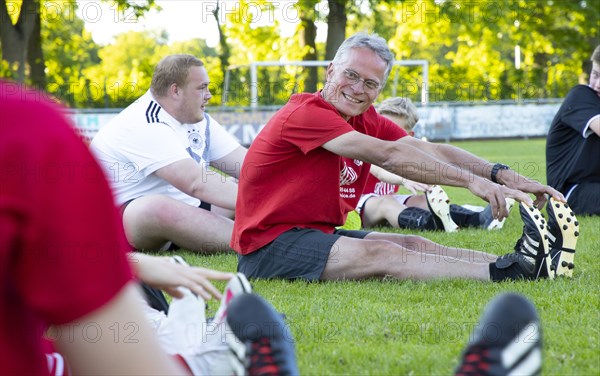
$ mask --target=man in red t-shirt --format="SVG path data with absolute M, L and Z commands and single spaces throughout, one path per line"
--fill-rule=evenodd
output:
M 507 279 L 553 277 L 550 271 L 545 227 L 538 209 L 533 204 L 544 205 L 547 193 L 562 203 L 565 198 L 556 190 L 526 178 L 500 164 L 492 164 L 462 150 L 448 145 L 434 145 L 411 137 L 390 121 L 379 115 L 372 106 L 383 87 L 393 64 L 393 56 L 382 37 L 360 33 L 343 41 L 327 71 L 327 81 L 323 90 L 314 94 L 293 95 L 287 104 L 274 115 L 251 145 L 243 165 L 236 206 L 236 218 L 231 245 L 240 255 L 238 269 L 250 277 L 318 280 L 355 279 L 390 276 L 402 279 L 427 279 L 441 277 L 456 277 L 497 281 Z M 337 230 L 353 207 L 340 197 L 340 190 L 367 175 L 356 172 L 372 163 L 398 175 L 427 184 L 440 184 L 464 187 L 491 204 L 493 216 L 500 219 L 507 216 L 505 197 L 512 197 L 522 202 L 521 210 L 526 226 L 516 252 L 500 257 L 476 251 L 444 247 L 420 237 L 385 233 Z M 342 156 L 355 161 L 354 166 L 343 165 Z M 442 248 L 447 262 L 439 262 L 439 253 Z M 535 204 L 527 193 L 536 194 Z

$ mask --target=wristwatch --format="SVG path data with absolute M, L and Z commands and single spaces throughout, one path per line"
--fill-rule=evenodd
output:
M 498 183 L 497 178 L 497 173 L 501 170 L 506 170 L 510 168 L 509 166 L 500 163 L 496 163 L 493 167 L 491 171 L 491 181 L 495 183 Z

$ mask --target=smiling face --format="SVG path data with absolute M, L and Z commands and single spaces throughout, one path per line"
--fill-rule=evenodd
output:
M 364 113 L 373 103 L 377 98 L 383 86 L 384 81 L 385 71 L 387 66 L 384 60 L 371 50 L 367 48 L 352 48 L 348 53 L 345 59 L 334 65 L 332 62 L 327 69 L 327 81 L 323 93 L 324 99 L 335 107 L 342 117 L 347 120 L 351 117 Z
M 175 118 L 182 123 L 192 124 L 200 121 L 204 119 L 204 113 L 206 105 L 212 96 L 209 89 L 210 81 L 206 69 L 202 66 L 193 66 L 189 68 L 188 76 L 184 86 L 178 87 L 178 104 Z

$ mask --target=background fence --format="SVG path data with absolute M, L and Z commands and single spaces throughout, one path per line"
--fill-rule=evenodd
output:
M 419 108 L 420 121 L 415 129 L 415 136 L 424 137 L 432 141 L 441 141 L 496 138 L 542 137 L 546 135 L 552 120 L 560 105 L 561 99 L 539 101 L 523 102 L 516 103 L 512 101 L 474 104 L 435 102 Z M 274 107 L 238 108 L 215 107 L 208 110 L 211 116 L 226 128 L 229 133 L 236 137 L 241 144 L 248 146 L 278 108 Z M 69 110 L 69 114 L 80 132 L 87 141 L 91 140 L 100 128 L 117 115 L 120 109 Z

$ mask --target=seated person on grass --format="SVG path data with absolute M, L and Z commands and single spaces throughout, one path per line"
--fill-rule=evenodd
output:
M 228 251 L 233 225 L 230 214 L 235 207 L 237 185 L 232 178 L 237 179 L 246 150 L 211 117 L 205 113 L 205 107 L 211 98 L 209 77 L 202 61 L 191 55 L 171 55 L 162 59 L 155 69 L 149 90 L 101 129 L 91 142 L 91 149 L 102 166 L 116 196 L 117 203 L 121 208 L 123 223 L 129 243 L 138 250 L 163 250 L 180 248 L 200 252 Z M 212 170 L 209 166 L 224 172 L 227 176 Z
M 320 280 L 358 279 L 391 277 L 401 279 L 463 278 L 485 281 L 549 278 L 565 274 L 573 259 L 561 260 L 564 253 L 558 242 L 550 249 L 547 238 L 548 230 L 556 236 L 572 236 L 575 223 L 561 193 L 551 188 L 450 145 L 437 145 L 406 136 L 406 132 L 389 120 L 378 114 L 372 105 L 384 86 L 394 59 L 384 39 L 378 36 L 359 33 L 345 40 L 327 69 L 325 88 L 315 94 L 296 94 L 272 117 L 253 142 L 242 166 L 231 247 L 239 253 L 238 270 L 250 278 L 272 278 Z M 442 184 L 467 188 L 474 194 L 490 203 L 493 218 L 500 220 L 507 217 L 506 196 L 520 201 L 520 212 L 525 227 L 512 252 L 501 257 L 484 252 L 443 246 L 419 236 L 376 232 L 336 230 L 354 208 L 340 197 L 340 192 L 358 179 L 366 179 L 368 174 L 344 172 L 342 157 L 361 162 L 364 169 L 373 163 L 398 175 L 427 184 Z M 536 206 L 543 207 L 548 195 L 557 207 L 550 210 L 547 223 Z M 551 267 L 553 261 L 557 263 L 554 271 Z M 535 194 L 535 202 L 528 194 Z
M 589 81 L 589 85 L 577 85 L 570 91 L 559 109 L 552 122 L 547 136 L 546 155 L 546 172 L 548 184 L 564 194 L 575 214 L 600 215 L 600 44 L 595 49 L 591 57 L 592 65 Z
M 489 229 L 500 229 L 504 224 L 504 220 L 497 220 L 492 217 L 491 204 L 479 211 L 475 211 L 459 205 L 451 204 L 445 191 L 439 186 L 431 186 L 406 179 L 386 171 L 375 165 L 371 165 L 370 173 L 355 208 L 360 215 L 363 227 L 373 227 L 377 225 L 385 224 L 398 228 L 402 228 L 426 230 L 438 230 L 452 232 L 460 228 L 471 227 Z M 378 113 L 390 120 L 406 131 L 409 136 L 414 136 L 413 129 L 419 120 L 417 109 L 409 98 L 394 97 L 386 99 L 377 107 Z M 354 192 L 342 193 L 342 196 L 350 201 L 351 206 L 358 195 Z M 414 194 L 396 194 L 401 184 Z M 351 169 L 355 162 L 348 158 L 343 158 L 345 165 Z M 507 198 L 508 211 L 514 203 L 513 199 Z M 416 191 L 425 192 L 424 196 L 420 195 Z M 353 187 L 356 192 L 360 187 Z
M 199 325 L 204 324 L 204 299 L 221 296 L 208 279 L 229 279 L 231 275 L 172 263 L 166 259 L 136 254 L 127 263 L 126 252 L 129 247 L 107 183 L 102 179 L 89 179 L 90 168 L 99 173 L 101 169 L 55 105 L 39 100 L 40 95 L 0 81 L 0 158 L 2 186 L 0 193 L 0 240 L 2 247 L 0 298 L 0 347 L 3 374 L 12 375 L 67 375 L 71 374 L 118 375 L 257 374 L 298 375 L 291 336 L 280 316 L 263 300 L 252 294 L 246 280 L 239 275 L 229 281 L 212 328 L 220 340 L 215 343 L 195 336 Z M 507 374 L 527 366 L 525 375 L 538 374 L 541 367 L 541 337 L 537 335 L 523 343 L 522 328 L 533 328 L 533 333 L 539 334 L 539 318 L 532 304 L 523 297 L 511 294 L 498 297 L 489 304 L 465 351 L 456 374 Z M 144 315 L 132 276 L 131 263 L 135 266 L 138 277 L 155 287 L 164 288 L 176 296 L 171 309 L 165 316 L 151 310 L 155 332 L 151 330 Z M 48 179 L 34 172 L 43 166 L 69 166 L 62 178 Z M 60 352 L 44 352 L 44 333 L 51 324 L 57 348 Z M 490 340 L 485 334 L 491 324 L 503 334 Z M 226 342 L 216 326 L 223 322 Z
M 2 261 L 0 265 L 0 347 L 2 374 L 13 375 L 135 375 L 238 374 L 272 372 L 282 374 L 297 374 L 292 340 L 279 314 L 264 300 L 249 292 L 248 283 L 239 276 L 173 264 L 162 258 L 140 255 L 127 259 L 128 246 L 114 200 L 100 167 L 65 118 L 63 109 L 44 99 L 45 94 L 0 80 L 0 160 L 2 185 L 0 191 L 0 240 Z M 156 287 L 165 288 L 178 297 L 167 317 L 162 317 L 143 303 L 132 273 L 132 263 L 139 278 Z M 231 279 L 215 320 L 208 327 L 203 317 L 205 299 L 221 296 L 208 279 Z M 43 166 L 50 166 L 56 174 L 49 178 Z

